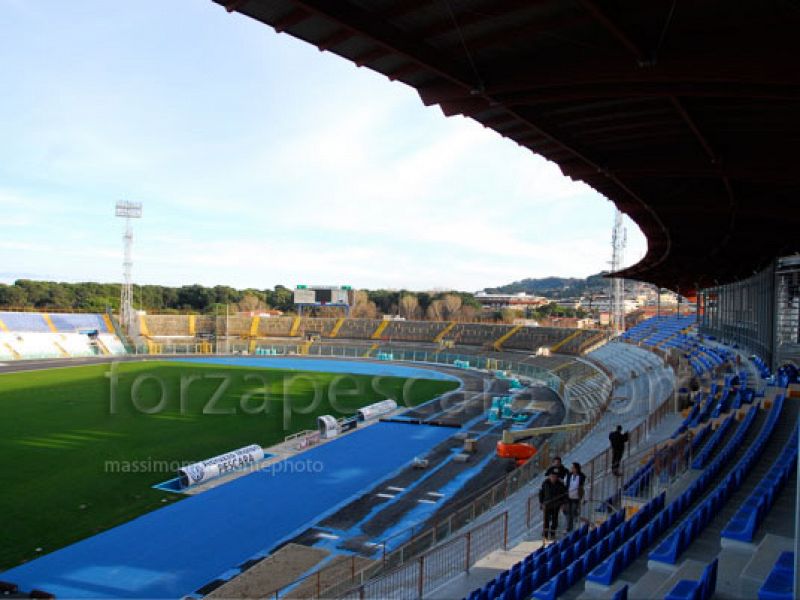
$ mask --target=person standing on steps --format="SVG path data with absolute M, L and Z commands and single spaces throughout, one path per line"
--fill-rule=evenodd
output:
M 567 502 L 565 506 L 567 513 L 567 532 L 571 532 L 575 524 L 575 520 L 580 516 L 580 505 L 584 497 L 585 490 L 584 486 L 586 477 L 582 472 L 580 463 L 573 461 L 570 473 L 566 476 L 565 485 L 567 489 Z
M 625 445 L 628 441 L 629 437 L 628 431 L 623 433 L 623 429 L 621 425 L 618 425 L 615 431 L 612 431 L 609 435 L 609 439 L 612 452 L 612 471 L 614 475 L 621 476 L 620 465 L 625 449 Z
M 557 476 L 559 480 L 563 482 L 568 473 L 568 471 L 562 463 L 560 456 L 555 456 L 551 465 L 545 472 L 545 477 L 549 477 L 550 474 L 554 472 Z
M 543 536 L 543 541 L 555 541 L 558 528 L 558 515 L 562 505 L 567 501 L 567 489 L 564 484 L 559 478 L 556 472 L 552 471 L 548 475 L 542 484 L 539 494 L 539 498 L 540 508 L 544 511 Z

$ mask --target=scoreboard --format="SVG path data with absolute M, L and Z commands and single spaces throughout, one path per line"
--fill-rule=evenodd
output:
M 352 305 L 353 293 L 351 286 L 314 286 L 298 285 L 294 291 L 294 301 L 295 305 L 301 305 L 324 306 L 330 305 L 337 306 L 348 306 Z

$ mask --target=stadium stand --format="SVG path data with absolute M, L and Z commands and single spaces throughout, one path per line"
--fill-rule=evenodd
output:
M 48 315 L 50 320 L 58 331 L 62 333 L 92 330 L 109 333 L 112 332 L 103 316 L 98 314 L 64 313 L 63 314 L 55 313 Z
M 292 318 L 262 318 L 259 323 L 258 333 L 259 337 L 288 337 L 290 333 L 293 322 Z
M 438 335 L 445 331 L 448 326 L 447 322 L 425 321 L 392 321 L 383 333 L 383 338 L 388 340 L 401 341 L 435 342 Z
M 614 399 L 611 407 L 616 415 L 618 422 L 641 418 L 654 406 L 658 406 L 674 392 L 674 375 L 672 369 L 657 355 L 647 350 L 614 340 L 588 353 L 585 358 L 600 365 L 611 374 L 614 387 Z M 641 399 L 648 399 L 650 402 L 642 402 Z
M 142 320 L 146 326 L 142 333 L 153 338 L 174 338 L 189 339 L 193 337 L 190 325 L 191 321 L 189 315 L 143 315 Z M 196 318 L 194 322 L 195 332 L 197 329 Z
M 30 333 L 34 332 L 45 333 L 51 333 L 50 329 L 45 321 L 42 313 L 4 312 L 0 312 L 0 318 L 6 326 L 9 332 L 20 332 Z
M 384 342 L 452 343 L 457 346 L 472 346 L 494 351 L 515 350 L 534 352 L 559 345 L 559 353 L 579 355 L 604 342 L 607 336 L 603 331 L 519 326 L 495 324 L 397 320 L 304 317 L 261 317 L 257 319 L 242 316 L 216 317 L 185 315 L 146 315 L 141 317 L 140 334 L 143 339 L 157 342 L 163 346 L 170 343 L 196 344 L 215 335 L 228 336 L 233 338 L 255 340 L 253 351 L 259 344 L 275 338 L 300 337 L 315 334 L 324 339 L 359 340 L 373 340 Z
M 489 346 L 496 340 L 511 330 L 513 326 L 505 325 L 482 324 L 476 323 L 457 323 L 445 337 L 445 340 L 451 340 L 456 344 L 476 346 Z
M 366 339 L 370 339 L 382 321 L 377 319 L 346 319 L 341 328 L 338 335 L 339 338 Z
M 735 349 L 716 344 L 706 352 L 722 361 L 700 371 L 704 391 L 699 392 L 671 438 L 690 432 L 691 459 L 686 470 L 665 487 L 651 486 L 657 458 L 651 458 L 625 480 L 622 496 L 646 501 L 647 510 L 619 517 L 623 521 L 601 537 L 608 542 L 598 546 L 596 529 L 585 530 L 578 545 L 571 534 L 552 545 L 544 547 L 467 596 L 474 599 L 629 598 L 712 598 L 721 583 L 725 598 L 753 597 L 757 591 L 760 598 L 790 598 L 792 581 L 787 568 L 794 560 L 783 554 L 769 576 L 755 576 L 757 562 L 774 552 L 777 542 L 760 529 L 776 502 L 790 505 L 795 485 L 786 485 L 796 474 L 798 400 L 787 396 L 786 386 L 797 380 L 797 369 L 784 368 L 774 377 L 755 356 L 751 359 L 757 378 L 740 366 Z M 638 386 L 660 378 L 642 376 L 662 368 L 669 381 L 669 369 L 660 357 L 649 350 L 661 345 L 688 343 L 694 350 L 700 341 L 685 318 L 669 318 L 647 323 L 622 340 L 611 342 L 586 356 L 612 374 L 616 395 L 623 386 Z M 564 378 L 564 371 L 581 368 L 558 363 L 560 357 L 535 357 L 538 362 Z M 695 356 L 681 346 L 681 358 L 687 365 Z M 632 396 L 639 397 L 650 388 L 633 387 Z M 649 498 L 654 489 L 663 495 Z M 652 509 L 657 497 L 663 501 Z M 778 384 L 764 390 L 764 384 Z M 784 532 L 794 524 L 784 524 Z
M 114 332 L 107 316 L 96 314 L 81 314 L 0 312 L 0 319 L 5 326 L 0 333 L 0 359 L 6 360 L 87 357 L 101 355 L 119 355 L 127 353 L 124 345 Z
M 607 405 L 611 391 L 611 381 L 602 371 L 589 362 L 584 362 L 569 356 L 550 355 L 552 356 L 533 356 L 526 359 L 522 363 L 533 365 L 553 373 L 563 382 L 561 392 L 563 397 L 568 397 L 574 409 L 581 414 L 589 416 L 595 415 Z
M 563 340 L 567 337 L 574 334 L 575 330 L 545 327 L 524 327 L 504 342 L 503 347 L 506 349 L 523 350 L 532 352 L 536 352 L 542 349 L 549 349 Z M 580 337 L 586 337 L 596 335 L 596 330 L 582 330 Z M 560 350 L 566 353 L 572 351 L 576 346 L 571 345 Z
M 334 328 L 337 323 L 337 319 L 314 318 L 304 317 L 301 321 L 299 328 L 299 335 L 304 336 L 312 334 L 320 335 L 322 337 L 331 337 L 331 334 Z

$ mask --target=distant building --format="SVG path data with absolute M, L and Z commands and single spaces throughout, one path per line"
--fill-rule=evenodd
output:
M 257 316 L 263 318 L 278 317 L 284 315 L 283 311 L 278 310 L 274 309 L 263 309 L 261 310 L 250 311 L 246 311 L 235 313 L 239 316 L 255 317 Z
M 600 297 L 594 299 L 592 303 L 592 308 L 601 312 L 609 312 L 611 303 L 609 297 Z M 626 314 L 637 310 L 640 306 L 638 302 L 634 299 L 625 298 L 624 303 L 624 311 Z
M 573 329 L 591 328 L 596 325 L 596 320 L 589 318 L 563 317 L 549 317 L 545 318 L 539 319 L 539 325 L 545 327 L 575 328 Z
M 582 298 L 565 298 L 556 300 L 556 304 L 561 307 L 566 308 L 573 309 L 588 308 L 588 301 Z
M 520 309 L 533 308 L 547 304 L 551 301 L 546 298 L 539 296 L 529 295 L 523 292 L 516 294 L 492 294 L 484 292 L 477 292 L 474 297 L 481 305 L 484 310 Z

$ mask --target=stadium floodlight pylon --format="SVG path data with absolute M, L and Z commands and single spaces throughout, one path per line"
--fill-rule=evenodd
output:
M 128 334 L 132 330 L 134 317 L 133 305 L 132 276 L 133 259 L 132 257 L 133 235 L 132 219 L 138 219 L 142 217 L 142 202 L 118 201 L 115 208 L 116 217 L 125 219 L 125 230 L 123 236 L 124 257 L 123 262 L 123 282 L 121 287 L 120 310 L 120 324 Z
M 609 319 L 612 331 L 616 335 L 621 334 L 625 329 L 624 279 L 618 277 L 612 277 L 611 284 Z M 612 234 L 612 249 L 611 274 L 615 273 L 622 268 L 624 259 L 624 252 L 627 241 L 627 233 L 623 223 L 623 216 L 621 211 L 616 209 Z

